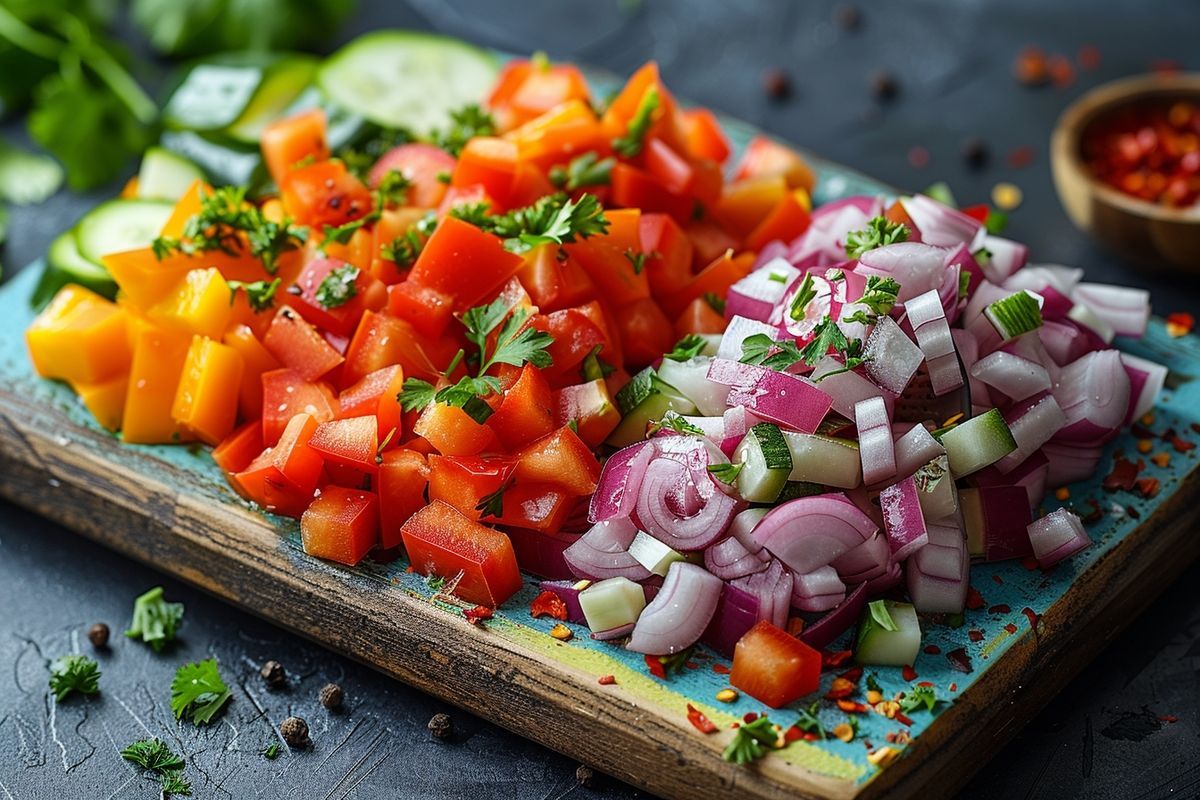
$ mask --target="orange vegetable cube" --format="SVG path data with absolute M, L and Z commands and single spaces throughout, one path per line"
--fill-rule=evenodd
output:
M 42 376 L 83 384 L 98 383 L 128 371 L 132 356 L 128 338 L 126 312 L 110 301 L 84 288 L 69 284 L 59 291 L 51 302 L 37 317 L 26 331 L 26 341 L 35 370 Z
M 439 452 L 444 455 L 476 455 L 494 444 L 495 436 L 491 428 L 477 422 L 461 408 L 440 403 L 432 403 L 420 414 L 412 430 L 416 435 L 424 438 Z
M 161 262 L 150 247 L 102 256 L 101 261 L 131 306 L 140 312 L 145 312 L 168 295 L 195 265 L 188 257 L 169 257 Z
M 425 456 L 413 450 L 405 448 L 386 451 L 377 473 L 377 488 L 380 500 L 380 546 L 386 550 L 401 545 L 401 528 L 408 519 L 427 504 L 425 497 L 430 472 Z
M 150 319 L 171 328 L 215 339 L 219 339 L 229 323 L 231 315 L 231 296 L 228 284 L 216 268 L 210 267 L 205 269 L 195 269 L 188 271 L 162 299 L 148 310 L 147 314 Z
M 243 367 L 241 383 L 239 390 L 239 411 L 244 418 L 251 418 L 261 416 L 263 408 L 262 374 L 280 368 L 280 363 L 266 350 L 249 326 L 235 323 L 223 336 L 222 343 L 234 349 L 242 357 Z
M 189 438 L 174 419 L 172 413 L 175 396 L 191 342 L 191 335 L 148 325 L 141 325 L 136 337 L 122 422 L 122 434 L 125 441 L 133 443 L 166 443 L 182 441 Z
M 174 399 L 172 418 L 202 441 L 215 446 L 233 430 L 237 415 L 239 390 L 244 367 L 241 356 L 231 347 L 201 336 L 194 336 L 191 341 Z
M 379 529 L 378 499 L 373 493 L 333 486 L 325 488 L 302 515 L 300 524 L 303 548 L 308 555 L 353 566 L 359 562 L 376 543 Z
M 98 383 L 84 384 L 71 384 L 85 406 L 101 426 L 115 432 L 120 428 L 123 415 L 129 377 L 128 372 Z
M 560 487 L 577 496 L 588 495 L 595 491 L 600 472 L 600 465 L 588 446 L 568 427 L 564 427 L 534 442 L 513 456 L 517 463 L 515 475 L 518 482 L 532 482 L 550 484 Z

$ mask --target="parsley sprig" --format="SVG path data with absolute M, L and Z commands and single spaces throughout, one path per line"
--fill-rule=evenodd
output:
M 688 334 L 677 342 L 671 352 L 665 354 L 664 358 L 680 362 L 685 362 L 699 355 L 706 348 L 707 340 L 699 334 Z
M 849 259 L 858 259 L 863 253 L 887 245 L 907 241 L 910 234 L 908 227 L 901 223 L 893 222 L 882 216 L 877 216 L 868 221 L 866 230 L 852 231 L 846 235 L 846 254 Z
M 560 165 L 553 167 L 547 175 L 553 185 L 568 192 L 574 192 L 587 187 L 611 184 L 611 171 L 616 162 L 612 157 L 601 158 L 596 151 L 589 151 L 574 158 L 564 167 Z
M 863 342 L 858 339 L 848 339 L 837 324 L 827 314 L 813 331 L 814 337 L 801 351 L 801 355 L 806 364 L 814 365 L 832 351 L 842 358 L 844 368 L 836 372 L 828 373 L 821 378 L 856 368 L 867 360 L 863 355 Z
M 74 691 L 84 695 L 93 695 L 99 692 L 99 680 L 101 672 L 96 661 L 83 655 L 74 654 L 60 657 L 50 664 L 49 686 L 57 701 L 61 702 Z
M 569 198 L 564 192 L 545 196 L 529 206 L 512 210 L 504 214 L 490 215 L 486 203 L 463 204 L 452 209 L 449 214 L 503 238 L 505 249 L 518 254 L 544 244 L 559 245 L 573 243 L 578 239 L 606 233 L 609 223 L 595 195 L 584 193 L 577 199 Z
M 159 778 L 163 794 L 167 796 L 172 795 L 191 796 L 191 784 L 182 777 L 182 771 L 185 765 L 184 759 L 177 755 L 159 738 L 137 740 L 119 752 L 122 757 Z
M 647 429 L 647 436 L 651 436 L 661 430 L 670 430 L 678 433 L 699 436 L 706 435 L 703 430 L 689 421 L 682 415 L 672 410 L 668 410 L 659 421 L 651 423 Z
M 778 742 L 778 735 L 768 717 L 760 716 L 752 722 L 739 726 L 733 739 L 722 753 L 723 759 L 741 765 L 751 763 L 765 756 L 768 750 L 775 748 Z
M 793 340 L 776 341 L 766 334 L 749 335 L 742 343 L 742 363 L 758 365 L 778 371 L 784 371 L 795 364 L 804 360 L 804 356 Z
M 918 710 L 923 707 L 931 713 L 940 701 L 937 695 L 936 689 L 932 686 L 914 685 L 908 690 L 900 701 L 901 711 L 908 712 Z
M 806 708 L 801 708 L 798 712 L 799 716 L 795 724 L 797 728 L 803 732 L 816 735 L 820 739 L 826 739 L 826 733 L 817 716 L 820 706 L 819 702 L 815 702 Z
M 494 136 L 497 131 L 496 122 L 492 115 L 476 104 L 472 103 L 450 113 L 451 125 L 445 130 L 434 135 L 435 143 L 443 149 L 457 157 L 468 142 L 473 138 L 480 136 Z
M 133 618 L 130 628 L 124 633 L 127 637 L 144 642 L 158 652 L 175 640 L 177 631 L 184 613 L 184 604 L 165 601 L 163 587 L 155 587 L 137 598 L 134 605 Z
M 880 316 L 884 316 L 890 313 L 896 302 L 901 288 L 900 284 L 893 278 L 873 275 L 868 277 L 862 297 L 855 303 L 867 306 L 868 312 L 858 309 L 852 314 L 842 319 L 847 322 L 859 322 L 869 325 L 875 324 Z
M 270 282 L 263 280 L 251 282 L 245 282 L 233 280 L 226 281 L 231 293 L 230 302 L 232 306 L 239 290 L 245 292 L 247 299 L 252 310 L 257 313 L 267 310 L 273 307 L 276 293 L 281 284 L 281 279 L 277 277 Z
M 360 274 L 360 270 L 351 264 L 346 264 L 331 270 L 319 285 L 315 293 L 315 298 L 325 309 L 332 309 L 344 305 L 357 296 L 358 291 L 356 282 Z
M 643 148 L 645 139 L 653 122 L 654 115 L 661 105 L 660 96 L 656 87 L 650 86 L 644 93 L 633 116 L 630 121 L 625 134 L 613 140 L 612 145 L 614 151 L 624 158 L 633 158 L 640 154 Z
M 210 658 L 196 663 L 182 665 L 177 671 L 171 685 L 171 708 L 176 718 L 180 719 L 186 716 L 195 724 L 208 724 L 233 695 L 220 677 L 216 659 Z

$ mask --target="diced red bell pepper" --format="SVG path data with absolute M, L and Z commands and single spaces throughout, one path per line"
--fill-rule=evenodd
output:
M 262 422 L 262 433 L 264 445 L 269 447 L 274 445 L 291 419 L 297 414 L 305 413 L 313 417 L 317 424 L 336 418 L 338 411 L 338 401 L 326 384 L 307 381 L 293 370 L 285 368 L 264 373 L 261 378 L 263 399 Z
M 346 351 L 346 361 L 342 373 L 342 384 L 359 381 L 368 374 L 392 365 L 401 365 L 406 376 L 429 380 L 436 379 L 442 366 L 448 363 L 459 345 L 449 340 L 441 341 L 422 336 L 406 321 L 389 315 L 366 311 Z
M 552 432 L 556 427 L 553 417 L 551 389 L 539 369 L 527 363 L 521 370 L 515 382 L 505 390 L 503 401 L 486 422 L 507 450 L 516 450 Z
M 483 517 L 486 522 L 552 534 L 557 533 L 566 523 L 577 500 L 560 488 L 547 484 L 517 483 L 504 490 L 500 515 Z
M 786 146 L 760 135 L 751 140 L 736 169 L 733 180 L 738 181 L 749 178 L 783 175 L 789 188 L 801 188 L 811 193 L 815 185 L 815 176 L 810 167 L 800 155 Z
M 682 229 L 669 215 L 658 213 L 646 213 L 641 215 L 639 229 L 641 251 L 646 254 L 645 269 L 652 295 L 656 297 L 667 296 L 691 280 L 693 255 L 691 243 Z
M 443 501 L 453 506 L 465 515 L 473 519 L 480 519 L 481 513 L 478 507 L 484 499 L 498 491 L 509 481 L 515 466 L 511 459 L 504 458 L 469 456 L 448 456 L 430 455 L 428 459 L 429 467 L 429 499 Z
M 401 526 L 415 513 L 426 505 L 425 493 L 428 485 L 429 469 L 425 456 L 409 448 L 402 448 L 383 452 L 376 479 L 380 503 L 380 546 L 386 550 L 401 545 Z
M 256 419 L 248 422 L 236 429 L 212 450 L 212 457 L 215 463 L 227 474 L 237 473 L 245 469 L 264 449 L 262 438 L 262 426 L 260 421 Z
M 590 447 L 594 448 L 602 444 L 619 424 L 621 417 L 604 380 L 598 379 L 585 383 L 554 390 L 555 422 L 557 426 L 565 426 L 572 422 L 576 424 L 579 438 Z
M 769 707 L 779 708 L 819 689 L 821 657 L 819 652 L 765 620 L 760 620 L 736 644 L 729 683 Z
M 377 420 L 377 435 L 381 443 L 391 436 L 390 444 L 398 444 L 402 434 L 402 413 L 397 396 L 402 391 L 404 376 L 402 367 L 394 365 L 370 373 L 341 392 L 338 398 L 339 417 L 351 417 L 369 415 Z
M 437 337 L 443 333 L 453 318 L 454 306 L 454 298 L 436 289 L 421 285 L 412 281 L 403 281 L 388 288 L 388 312 L 408 322 L 424 336 Z
M 609 103 L 602 117 L 602 123 L 611 138 L 626 135 L 629 126 L 648 90 L 653 87 L 659 96 L 658 110 L 652 115 L 652 122 L 647 137 L 661 138 L 678 151 L 684 150 L 684 141 L 675 101 L 661 79 L 656 62 L 648 62 L 633 74 L 619 93 Z
M 519 162 L 546 171 L 557 165 L 564 165 L 579 154 L 595 151 L 600 158 L 608 154 L 610 148 L 608 140 L 593 110 L 583 100 L 574 99 L 553 108 L 508 133 L 506 137 L 517 143 Z M 595 192 L 599 187 L 587 187 L 588 192 Z
M 263 340 L 263 345 L 281 364 L 294 370 L 307 380 L 315 380 L 325 375 L 343 363 L 344 358 L 315 328 L 292 309 L 285 307 L 278 310 Z
M 342 465 L 366 472 L 373 472 L 377 469 L 376 458 L 379 443 L 377 422 L 374 416 L 356 416 L 328 421 L 320 424 L 314 433 L 309 445 L 324 457 L 327 462 Z
M 726 252 L 739 246 L 739 240 L 711 218 L 691 221 L 685 225 L 685 231 L 693 247 L 693 270 L 699 271 Z
M 589 495 L 595 490 L 600 473 L 600 465 L 589 447 L 568 427 L 564 427 L 534 442 L 514 455 L 517 465 L 515 475 L 518 482 L 531 482 L 551 484 L 560 487 L 577 496 Z
M 554 341 L 545 349 L 553 360 L 552 365 L 546 368 L 547 376 L 555 385 L 574 383 L 579 381 L 579 367 L 585 358 L 598 347 L 603 347 L 608 341 L 606 334 L 588 316 L 577 309 L 566 309 L 546 315 L 536 315 L 529 320 L 530 327 L 550 333 Z
M 641 212 L 635 208 L 605 211 L 605 216 L 610 221 L 606 234 L 592 236 L 565 247 L 566 251 L 578 261 L 596 285 L 602 297 L 612 304 L 617 305 L 650 296 L 648 280 L 644 270 L 635 269 L 634 256 L 642 251 L 639 230 Z
M 691 162 L 660 139 L 649 138 L 645 142 L 642 154 L 643 169 L 658 182 L 660 186 L 672 195 L 687 196 L 693 193 L 695 172 Z
M 680 117 L 688 153 L 695 159 L 706 159 L 721 163 L 725 163 L 732 151 L 730 144 L 714 114 L 710 110 L 702 108 L 682 110 Z
M 480 424 L 460 408 L 440 403 L 431 403 L 419 416 L 413 427 L 413 433 L 424 438 L 439 452 L 444 455 L 475 455 L 492 446 L 495 441 L 493 430 L 485 424 Z
M 334 270 L 356 269 L 352 264 L 333 258 L 316 258 L 306 265 L 289 291 L 281 294 L 285 303 L 301 314 L 307 321 L 321 329 L 346 337 L 352 334 L 364 311 L 368 309 L 377 311 L 383 307 L 387 300 L 386 286 L 363 269 L 359 269 L 353 281 L 354 295 L 343 304 L 328 308 L 318 300 L 320 287 Z
M 518 161 L 518 152 L 516 144 L 505 139 L 490 137 L 474 137 L 462 149 L 451 177 L 451 186 L 458 187 L 481 185 L 487 193 L 498 205 L 491 210 L 498 212 L 509 208 L 511 190 Z
M 454 587 L 454 594 L 465 601 L 493 607 L 499 606 L 520 589 L 522 582 L 512 544 L 506 535 L 468 518 L 452 506 L 440 501 L 433 501 L 408 519 L 401 529 L 403 541 L 412 567 L 423 576 L 436 575 L 449 581 L 462 573 Z
M 544 245 L 534 248 L 525 255 L 524 263 L 518 274 L 518 278 L 537 306 L 544 312 L 550 312 L 582 303 L 595 296 L 596 288 L 586 271 L 575 258 L 569 255 L 560 259 L 561 248 L 553 245 Z
M 693 280 L 673 294 L 661 299 L 661 305 L 666 313 L 675 316 L 681 313 L 692 301 L 710 294 L 722 299 L 726 296 L 730 287 L 739 280 L 749 274 L 755 257 L 753 253 L 745 252 L 735 256 L 727 250 L 695 276 Z
M 614 311 L 626 364 L 636 366 L 648 365 L 670 350 L 676 340 L 672 324 L 655 301 L 647 298 L 617 307 Z
M 291 170 L 282 181 L 280 197 L 287 214 L 299 223 L 320 230 L 324 225 L 339 226 L 364 216 L 372 210 L 373 200 L 367 187 L 347 169 L 344 163 L 338 160 L 326 160 Z
M 690 334 L 722 334 L 727 326 L 727 321 L 723 315 L 717 312 L 705 298 L 697 298 L 690 303 L 684 311 L 676 320 L 674 328 L 676 337 L 680 338 Z
M 246 469 L 233 475 L 233 483 L 243 496 L 256 502 L 272 512 L 288 516 L 299 516 L 311 501 L 321 474 L 323 463 L 322 456 L 310 447 L 309 443 L 318 423 L 310 414 L 298 413 L 290 419 L 277 443 L 263 451 Z
M 408 278 L 419 285 L 430 287 L 455 298 L 455 309 L 459 311 L 468 309 L 493 296 L 498 289 L 519 270 L 523 262 L 521 257 L 505 250 L 499 238 L 457 218 L 447 216 L 439 224 L 425 245 Z
M 541 169 L 531 163 L 519 162 L 514 173 L 512 184 L 509 193 L 509 202 L 512 208 L 518 208 L 531 205 L 543 196 L 554 194 L 556 189 Z
M 390 171 L 399 171 L 412 183 L 407 191 L 406 204 L 422 208 L 436 208 L 445 196 L 447 184 L 438 178 L 440 174 L 452 174 L 457 163 L 454 157 L 440 148 L 426 143 L 408 143 L 396 147 L 383 154 L 371 169 L 368 178 L 371 187 L 377 187 Z
M 300 525 L 303 548 L 306 554 L 352 566 L 362 560 L 379 539 L 379 502 L 374 493 L 328 485 L 303 513 Z
M 672 192 L 652 175 L 625 163 L 617 163 L 612 170 L 612 202 L 619 207 L 643 209 L 648 212 L 659 212 L 666 213 L 681 222 L 688 220 L 692 215 L 695 201 L 689 196 Z

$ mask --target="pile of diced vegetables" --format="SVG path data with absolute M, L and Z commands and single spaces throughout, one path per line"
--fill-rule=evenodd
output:
M 468 606 L 499 607 L 533 574 L 593 636 L 650 656 L 676 654 L 700 642 L 733 659 L 732 684 L 773 708 L 816 690 L 823 649 L 857 624 L 856 659 L 863 664 L 912 665 L 920 648 L 920 615 L 962 612 L 973 562 L 1032 557 L 1046 569 L 1090 544 L 1081 520 L 1065 509 L 1034 519 L 1047 490 L 1091 475 L 1116 430 L 1151 409 L 1166 370 L 1112 348 L 1113 338 L 1143 334 L 1150 310 L 1145 292 L 1082 282 L 1081 270 L 1026 264 L 1026 247 L 988 232 L 985 208 L 962 212 L 927 197 L 851 197 L 811 210 L 812 173 L 797 154 L 762 137 L 729 169 L 730 147 L 711 112 L 679 107 L 650 63 L 601 109 L 577 68 L 538 59 L 508 63 L 482 105 L 441 110 L 418 136 L 382 127 L 364 144 L 331 147 L 328 107 L 344 84 L 349 107 L 373 108 L 341 74 L 361 61 L 342 54 L 323 73 L 327 105 L 237 127 L 259 144 L 269 180 L 258 187 L 209 185 L 211 175 L 167 150 L 152 150 L 123 198 L 101 206 L 55 245 L 50 264 L 69 280 L 27 331 L 38 373 L 70 383 L 99 422 L 132 443 L 206 442 L 236 493 L 265 510 L 299 518 L 305 552 L 345 564 L 402 547 L 412 567 Z M 376 35 L 347 49 L 411 46 Z

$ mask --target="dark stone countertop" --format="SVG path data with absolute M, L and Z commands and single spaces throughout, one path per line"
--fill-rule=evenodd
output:
M 633 798 L 646 794 L 607 779 L 595 790 L 575 786 L 575 763 L 441 703 L 9 505 L 0 504 L 0 798 L 151 798 L 157 789 L 120 759 L 117 750 L 135 738 L 156 734 L 187 756 L 187 773 L 199 798 Z M 945 178 L 963 203 L 986 200 L 994 183 L 1011 180 L 1024 190 L 1025 204 L 1012 215 L 1011 236 L 1031 243 L 1034 260 L 1085 266 L 1091 279 L 1147 286 L 1155 291 L 1156 311 L 1200 310 L 1200 293 L 1163 278 L 1148 278 L 1121 265 L 1068 225 L 1051 186 L 1046 152 L 1050 128 L 1061 107 L 1087 88 L 1105 80 L 1146 70 L 1154 59 L 1170 59 L 1196 69 L 1195 34 L 1200 33 L 1200 5 L 1169 1 L 1138 2 L 934 0 L 905 3 L 861 2 L 862 26 L 852 33 L 835 26 L 829 0 L 745 2 L 616 2 L 417 0 L 410 2 L 364 2 L 337 42 L 369 29 L 391 25 L 436 29 L 509 50 L 545 49 L 553 58 L 581 60 L 625 74 L 653 56 L 678 94 L 762 126 L 773 133 L 899 186 L 917 188 Z M 1200 795 L 1200 566 L 1193 566 L 1002 752 L 977 754 L 986 765 L 962 795 L 971 798 L 1147 798 Z M 177 724 L 169 711 L 169 683 L 178 662 L 217 656 L 235 698 L 209 729 Z M 39 208 L 14 209 L 10 242 L 0 254 L 9 268 L 29 261 L 109 189 L 84 196 L 61 194 Z M 101 696 L 52 704 L 47 695 L 45 660 L 73 650 L 91 652 L 85 629 L 102 620 L 114 629 L 112 649 L 98 657 L 104 672 Z M 188 607 L 180 646 L 160 656 L 121 637 L 135 595 L 158 583 Z M 1028 43 L 1074 58 L 1081 46 L 1094 43 L 1103 55 L 1100 66 L 1064 89 L 1025 90 L 1009 76 L 1014 55 Z M 293 712 L 309 720 L 314 748 L 269 761 L 259 754 Z M 868 81 L 875 69 L 889 70 L 901 84 L 898 98 L 881 107 L 872 100 Z M 962 164 L 961 146 L 972 135 L 984 136 L 992 155 L 990 167 L 973 173 Z M 760 87 L 764 69 L 786 69 L 794 91 L 787 102 L 770 101 Z M 268 692 L 256 671 L 270 657 L 288 669 L 289 688 Z M 450 742 L 435 741 L 424 728 L 431 714 L 449 711 L 459 734 Z M 317 692 L 329 680 L 345 688 L 347 708 L 334 715 L 318 705 Z M 1023 145 L 1035 149 L 1032 166 L 1014 171 L 1005 165 L 1007 153 Z M 906 158 L 914 145 L 930 151 L 930 166 L 916 170 Z M 9 121 L 2 132 L 19 137 L 20 124 Z

